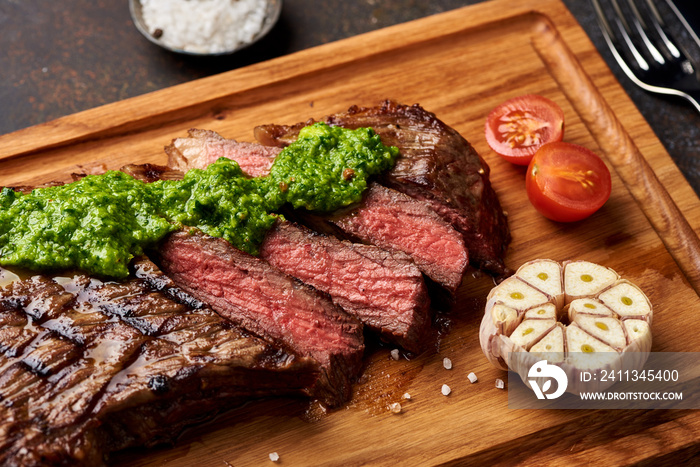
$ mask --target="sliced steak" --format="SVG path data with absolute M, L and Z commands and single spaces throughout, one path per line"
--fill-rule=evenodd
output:
M 427 289 L 420 271 L 408 256 L 399 252 L 390 252 L 374 246 L 341 241 L 334 237 L 319 234 L 297 224 L 289 222 L 278 222 L 266 236 L 260 249 L 260 256 L 279 269 L 330 295 L 333 301 L 382 337 L 385 341 L 397 344 L 409 351 L 419 353 L 424 350 L 431 327 Z
M 335 405 L 348 399 L 351 393 L 351 384 L 359 374 L 364 347 L 361 324 L 332 303 L 327 296 L 273 267 L 262 259 L 240 251 L 222 239 L 208 236 L 194 229 L 172 233 L 158 245 L 159 262 L 165 274 L 189 294 L 208 304 L 221 315 L 253 333 L 272 342 L 279 342 L 302 356 L 309 357 L 319 362 L 324 372 L 324 382 L 316 387 L 317 393 L 328 405 Z
M 338 228 L 334 233 L 397 252 L 407 253 L 426 276 L 453 294 L 460 285 L 468 263 L 468 254 L 461 234 L 423 202 L 374 183 L 360 204 L 325 217 Z M 215 140 L 216 155 L 224 153 L 236 160 L 245 173 L 267 175 L 259 171 L 262 164 L 256 160 L 262 157 L 266 160 L 270 155 L 258 145 L 246 144 L 224 139 L 212 132 L 200 131 L 190 131 L 190 138 L 177 138 L 168 148 L 170 165 L 186 163 L 181 168 L 205 166 L 219 158 L 209 154 L 212 150 L 211 139 Z M 312 213 L 295 213 L 301 221 L 317 228 L 322 227 L 319 215 Z M 187 151 L 186 157 L 182 151 Z
M 489 167 L 469 143 L 458 132 L 418 105 L 408 106 L 385 100 L 381 105 L 369 108 L 353 106 L 346 112 L 327 116 L 322 120 L 329 124 L 348 128 L 371 127 L 379 134 L 384 144 L 399 147 L 400 155 L 394 168 L 381 177 L 381 183 L 427 203 L 462 234 L 469 253 L 470 260 L 475 266 L 502 277 L 510 272 L 505 266 L 503 260 L 510 238 L 507 220 L 489 180 Z M 284 147 L 295 140 L 300 129 L 314 121 L 309 121 L 290 126 L 278 125 L 263 125 L 255 129 L 255 138 L 264 145 Z
M 229 158 L 239 163 L 245 173 L 252 177 L 266 176 L 269 172 L 275 157 L 281 150 L 281 148 L 226 139 L 215 132 L 210 130 L 190 129 L 188 138 L 176 138 L 170 145 L 166 146 L 165 150 L 169 157 L 168 165 L 173 168 L 184 172 L 192 168 L 204 169 L 221 157 Z
M 468 255 L 460 234 L 425 204 L 401 193 L 372 182 L 367 189 L 359 206 L 323 216 L 313 213 L 299 213 L 309 223 L 321 229 L 320 222 L 332 224 L 339 232 L 349 238 L 372 244 L 391 251 L 403 252 L 409 255 L 424 274 L 454 295 L 461 282 L 468 263 Z
M 278 269 L 330 295 L 334 303 L 356 318 L 387 342 L 396 344 L 413 353 L 420 353 L 428 343 L 428 337 L 431 333 L 430 299 L 421 273 L 409 256 L 397 251 L 390 252 L 375 246 L 341 241 L 331 236 L 320 235 L 298 224 L 280 221 L 266 236 L 261 247 L 260 256 Z M 120 169 L 144 181 L 153 181 L 159 179 L 159 173 L 173 173 L 167 166 L 131 165 Z
M 142 259 L 137 261 L 132 278 L 118 282 L 105 282 L 82 275 L 20 277 L 0 268 L 0 400 L 3 415 L 0 419 L 0 465 L 17 466 L 70 465 L 102 465 L 104 453 L 136 445 L 153 445 L 174 439 L 186 425 L 211 417 L 221 410 L 249 399 L 275 395 L 306 395 L 319 379 L 320 367 L 313 360 L 295 355 L 242 332 L 205 305 L 182 292 L 149 261 Z

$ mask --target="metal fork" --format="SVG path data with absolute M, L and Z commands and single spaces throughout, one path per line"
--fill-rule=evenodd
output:
M 625 14 L 617 0 L 608 0 L 608 13 L 603 9 L 599 0 L 592 0 L 605 40 L 617 62 L 628 77 L 641 88 L 655 93 L 680 96 L 691 102 L 700 113 L 700 82 L 694 65 L 681 48 L 677 46 L 666 30 L 666 26 L 658 10 L 651 0 L 645 0 L 646 6 L 641 9 L 631 0 L 627 0 L 628 8 Z

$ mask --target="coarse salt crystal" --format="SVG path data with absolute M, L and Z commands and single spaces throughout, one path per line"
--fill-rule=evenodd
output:
M 449 358 L 445 357 L 443 360 L 443 364 L 444 368 L 448 370 L 452 369 L 452 362 Z
M 397 361 L 399 360 L 399 350 L 397 349 L 393 349 L 390 353 L 392 358 Z
M 471 383 L 475 383 L 478 379 L 474 372 L 470 372 L 468 375 L 468 379 L 469 379 Z
M 443 384 L 441 390 L 441 391 L 444 396 L 448 396 L 451 392 L 451 388 L 446 384 Z
M 404 393 L 402 397 L 402 398 L 406 400 L 410 400 L 411 399 L 411 395 L 408 393 Z
M 397 414 L 401 412 L 402 411 L 402 407 L 400 403 L 397 402 L 395 403 L 390 404 L 389 408 L 392 413 Z
M 276 462 L 279 461 L 279 457 L 280 458 L 277 452 L 273 452 L 269 454 L 269 458 L 272 462 Z
M 504 387 L 504 381 L 500 379 L 496 379 L 495 383 L 495 387 L 499 389 L 503 389 Z

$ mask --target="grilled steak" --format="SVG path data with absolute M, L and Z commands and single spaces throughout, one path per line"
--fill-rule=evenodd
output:
M 317 382 L 321 370 L 316 362 L 281 349 L 240 331 L 205 305 L 182 292 L 148 260 L 137 260 L 131 279 L 118 282 L 105 282 L 79 274 L 62 277 L 41 275 L 21 278 L 4 269 L 0 269 L 0 320 L 0 402 L 3 414 L 0 418 L 0 464 L 13 466 L 64 465 L 101 465 L 105 453 L 135 445 L 152 445 L 173 439 L 187 424 L 209 418 L 221 410 L 248 399 L 280 394 L 305 395 Z
M 459 286 L 468 263 L 468 255 L 461 235 L 423 202 L 373 183 L 360 205 L 323 217 L 314 213 L 296 213 L 298 219 L 318 229 L 329 229 L 324 224 L 328 222 L 336 226 L 330 232 L 397 252 L 407 253 L 424 274 L 453 294 Z M 190 167 L 205 167 L 223 154 L 236 160 L 245 173 L 263 175 L 270 173 L 260 171 L 270 160 L 272 152 L 263 146 L 227 140 L 212 131 L 190 130 L 190 138 L 177 138 L 166 149 L 169 155 L 169 165 L 186 169 Z
M 328 297 L 273 267 L 265 261 L 236 249 L 223 239 L 211 237 L 193 229 L 170 234 L 158 247 L 159 262 L 164 273 L 189 294 L 208 304 L 221 315 L 259 336 L 274 342 L 280 342 L 300 355 L 312 358 L 320 364 L 323 371 L 323 383 L 316 386 L 316 395 L 332 406 L 349 399 L 351 384 L 359 374 L 364 347 L 361 324 L 332 303 Z
M 504 265 L 503 259 L 510 237 L 507 220 L 489 180 L 489 167 L 468 142 L 457 132 L 418 105 L 408 106 L 387 101 L 376 107 L 366 108 L 353 106 L 346 112 L 328 116 L 323 119 L 326 123 L 348 128 L 371 127 L 379 134 L 384 144 L 399 147 L 400 155 L 394 168 L 382 176 L 381 183 L 427 203 L 442 217 L 462 234 L 469 253 L 470 260 L 475 266 L 500 276 L 510 273 Z M 291 126 L 277 125 L 263 125 L 255 129 L 255 138 L 263 144 L 270 146 L 286 146 L 296 139 L 299 130 L 313 121 L 308 121 Z
M 334 302 L 389 342 L 395 343 L 412 352 L 419 354 L 424 348 L 431 325 L 429 311 L 429 298 L 421 273 L 408 256 L 401 253 L 391 253 L 371 245 L 356 244 L 319 234 L 292 222 L 278 222 L 266 236 L 260 250 L 260 256 L 277 268 L 330 295 Z

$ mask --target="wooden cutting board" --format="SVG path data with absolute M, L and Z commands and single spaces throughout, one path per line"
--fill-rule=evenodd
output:
M 611 267 L 643 288 L 655 306 L 653 351 L 700 351 L 700 285 L 700 248 L 696 232 L 700 227 L 699 200 L 565 6 L 557 0 L 496 0 L 370 33 L 80 113 L 0 137 L 0 185 L 29 184 L 51 180 L 65 180 L 71 171 L 146 162 L 165 163 L 163 146 L 193 127 L 211 129 L 231 138 L 253 142 L 252 127 L 265 123 L 290 123 L 345 110 L 352 104 L 373 105 L 388 97 L 405 104 L 419 103 L 464 135 L 490 164 L 492 181 L 510 221 L 514 239 L 506 259 L 512 269 L 533 258 L 585 259 Z M 114 455 L 114 463 L 132 465 L 219 466 L 267 465 L 269 452 L 278 452 L 281 466 L 322 465 L 547 464 L 622 464 L 644 461 L 677 460 L 700 452 L 700 412 L 691 411 L 508 410 L 508 393 L 494 387 L 494 380 L 508 375 L 491 367 L 479 349 L 478 330 L 486 295 L 493 285 L 490 278 L 469 273 L 459 291 L 457 306 L 448 315 L 452 328 L 435 349 L 414 359 L 391 360 L 389 348 L 377 347 L 368 353 L 366 370 L 348 407 L 326 414 L 295 399 L 256 401 L 191 430 L 174 447 L 135 450 Z M 581 144 L 603 156 L 613 173 L 613 195 L 601 211 L 583 222 L 567 225 L 551 223 L 534 212 L 525 195 L 524 169 L 505 163 L 486 146 L 482 130 L 487 113 L 506 98 L 534 92 L 558 102 L 566 114 L 566 141 Z M 392 414 L 386 407 L 408 392 L 401 414 Z M 453 360 L 453 370 L 442 368 L 444 356 Z M 449 397 L 440 394 L 443 383 L 453 388 Z M 472 385 L 466 376 L 473 371 L 480 380 Z

